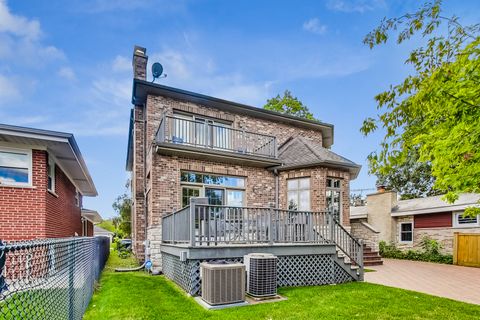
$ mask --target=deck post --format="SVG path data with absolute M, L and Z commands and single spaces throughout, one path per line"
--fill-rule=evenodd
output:
M 273 219 L 274 209 L 272 208 L 270 208 L 268 217 L 269 217 L 268 223 L 268 227 L 269 233 L 268 231 L 269 239 L 269 244 L 272 245 L 273 245 L 274 241 L 273 234 L 274 236 L 273 229 Z
M 329 238 L 331 243 L 336 243 L 336 242 L 334 238 L 334 225 L 333 215 L 331 211 L 327 211 L 328 222 L 329 232 Z
M 196 243 L 196 230 L 195 225 L 196 205 L 199 204 L 208 204 L 208 198 L 196 197 L 191 197 L 190 200 L 190 213 L 189 211 L 190 219 L 190 245 L 191 247 L 195 247 Z M 199 214 L 199 226 L 201 223 L 202 218 Z

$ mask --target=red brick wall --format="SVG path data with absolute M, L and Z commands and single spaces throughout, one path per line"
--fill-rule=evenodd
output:
M 45 227 L 46 223 L 45 214 L 46 203 L 45 194 L 47 187 L 46 170 L 47 156 L 45 151 L 33 150 L 32 155 L 32 181 L 33 187 L 28 188 L 0 186 L 0 239 L 10 241 L 40 238 L 46 238 Z
M 42 150 L 32 150 L 32 181 L 33 187 L 14 187 L 0 186 L 0 239 L 10 241 L 44 238 L 73 236 L 76 232 L 81 236 L 82 230 L 80 207 L 75 206 L 75 188 L 60 168 L 56 166 L 56 196 L 47 191 L 47 152 Z
M 61 167 L 56 166 L 55 171 L 55 195 L 47 191 L 46 194 L 46 234 L 48 238 L 75 236 L 75 232 L 80 237 L 82 234 L 81 211 L 81 206 L 76 206 L 75 202 L 76 188 L 60 168 Z

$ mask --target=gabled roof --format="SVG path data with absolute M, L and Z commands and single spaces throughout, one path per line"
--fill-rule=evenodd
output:
M 88 209 L 82 208 L 81 212 L 81 216 L 86 219 L 90 221 L 95 224 L 98 223 L 102 222 L 103 219 L 97 211 Z
M 44 148 L 56 158 L 59 165 L 82 195 L 89 196 L 97 196 L 97 191 L 81 153 L 73 135 L 73 134 L 53 131 L 1 124 L 0 124 L 0 142 L 4 141 L 10 143 L 33 146 Z
M 358 176 L 361 166 L 344 157 L 337 154 L 330 150 L 325 148 L 320 144 L 314 141 L 300 136 L 290 138 L 280 146 L 278 153 L 278 158 L 283 162 L 283 166 L 276 167 L 277 170 L 284 170 L 298 168 L 317 166 L 323 166 L 348 170 L 351 174 L 351 179 L 354 179 Z
M 450 211 L 460 211 L 472 206 L 480 206 L 478 202 L 480 199 L 480 194 L 470 193 L 464 193 L 459 195 L 459 199 L 452 204 L 448 203 L 442 199 L 442 195 L 398 201 L 397 205 L 392 209 L 391 214 L 393 216 L 398 216 L 422 214 Z

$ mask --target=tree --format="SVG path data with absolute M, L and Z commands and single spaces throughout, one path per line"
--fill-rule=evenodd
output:
M 279 94 L 273 98 L 267 100 L 267 102 L 263 108 L 267 110 L 273 111 L 285 114 L 299 117 L 311 120 L 316 120 L 313 115 L 309 110 L 309 108 L 302 103 L 298 98 L 293 96 L 289 90 L 285 90 L 282 98 Z
M 437 195 L 442 193 L 439 191 L 434 189 L 434 184 L 435 180 L 432 175 L 430 162 L 420 162 L 417 150 L 412 150 L 408 156 L 405 162 L 401 163 L 392 167 L 388 173 L 384 174 L 377 172 L 377 185 L 382 185 L 386 186 L 390 189 L 397 191 L 403 200 Z
M 453 203 L 461 192 L 480 192 L 480 122 L 480 25 L 463 26 L 457 17 L 445 17 L 441 15 L 441 1 L 437 0 L 432 3 L 428 2 L 416 12 L 391 19 L 383 19 L 379 27 L 368 34 L 363 42 L 372 48 L 387 42 L 393 32 L 397 34 L 396 40 L 399 45 L 417 35 L 425 41 L 424 45 L 413 50 L 405 62 L 413 67 L 414 72 L 402 82 L 377 95 L 375 99 L 380 113 L 377 118 L 367 118 L 364 122 L 361 130 L 366 136 L 382 126 L 386 131 L 378 152 L 373 152 L 369 157 L 370 173 L 387 175 L 396 167 L 405 166 L 413 152 L 418 151 L 418 161 L 430 164 L 434 181 L 433 188 L 445 194 L 445 199 Z M 480 209 L 470 208 L 465 213 L 472 214 L 480 213 Z
M 125 186 L 126 190 L 123 194 L 117 197 L 115 201 L 112 205 L 113 208 L 120 216 L 112 218 L 112 222 L 116 229 L 125 237 L 130 237 L 131 233 L 131 215 L 132 201 L 130 195 L 128 194 L 128 190 L 130 185 L 130 181 L 128 180 Z

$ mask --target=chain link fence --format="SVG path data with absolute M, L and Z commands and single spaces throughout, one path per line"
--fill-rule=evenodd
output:
M 80 238 L 71 238 L 36 240 L 19 242 L 14 242 L 3 244 L 0 240 L 0 319 L 67 319 L 72 320 L 81 319 L 88 305 L 94 290 L 94 286 L 99 277 L 108 257 L 110 243 L 108 237 L 84 237 Z

